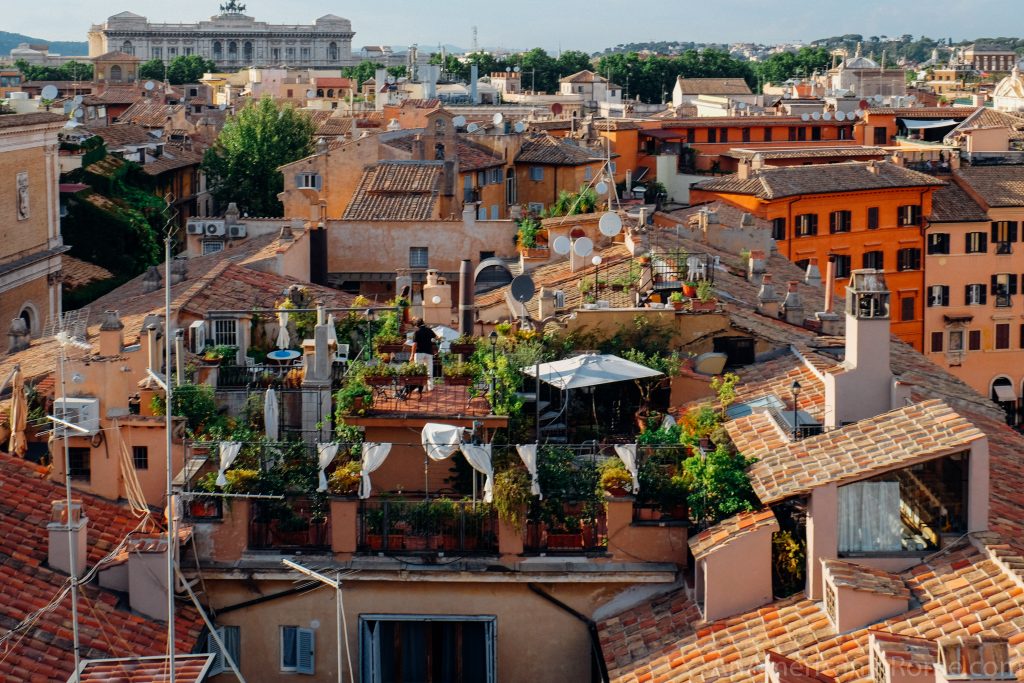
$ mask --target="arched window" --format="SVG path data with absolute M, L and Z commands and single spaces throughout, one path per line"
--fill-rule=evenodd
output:
M 127 40 L 122 43 L 121 51 L 129 55 L 134 55 L 134 47 L 131 41 Z
M 1017 398 L 1012 381 L 1003 375 L 994 379 L 991 386 L 990 395 L 991 399 L 1002 407 L 1006 413 L 1007 419 L 1007 423 L 1012 426 L 1017 423 Z
M 228 41 L 228 55 L 229 59 L 236 59 L 238 52 L 238 44 L 234 41 Z
M 25 323 L 26 328 L 30 335 L 37 333 L 33 326 L 34 320 L 34 311 L 30 308 L 26 306 L 21 312 L 19 316 Z
M 118 82 L 122 81 L 122 69 L 120 65 L 113 65 L 109 71 L 111 81 Z
M 250 41 L 246 41 L 243 45 L 243 52 L 244 58 L 247 62 L 251 62 L 253 58 L 253 43 Z
M 223 52 L 222 43 L 219 41 L 213 41 L 213 54 L 215 58 L 220 58 Z
M 339 53 L 337 43 L 332 41 L 328 47 L 328 59 L 332 61 L 336 61 L 339 57 Z
M 334 98 L 335 94 L 333 89 L 328 89 L 325 95 L 329 98 Z
M 438 143 L 435 146 L 435 160 L 445 160 L 445 148 L 444 144 Z
M 324 90 L 322 89 L 317 89 L 316 94 L 317 98 L 323 98 L 324 96 Z

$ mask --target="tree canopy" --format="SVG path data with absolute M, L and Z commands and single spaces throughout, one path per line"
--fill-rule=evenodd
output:
M 93 68 L 91 64 L 78 62 L 71 60 L 57 67 L 31 65 L 24 60 L 16 60 L 15 65 L 27 81 L 60 81 L 91 80 L 93 76 Z
M 241 211 L 252 216 L 280 216 L 284 209 L 277 196 L 283 189 L 283 176 L 278 167 L 309 155 L 313 150 L 312 136 L 315 129 L 308 115 L 288 105 L 279 105 L 268 96 L 242 109 L 237 115 L 230 117 L 214 144 L 205 154 L 202 166 L 207 175 L 213 195 L 220 204 L 235 201 Z
M 195 54 L 191 55 L 179 55 L 166 64 L 160 59 L 153 59 L 140 64 L 138 74 L 140 79 L 167 80 L 170 84 L 175 85 L 198 82 L 205 73 L 213 72 L 215 68 L 214 62 Z
M 756 84 L 756 76 L 751 64 L 732 58 L 727 52 L 711 49 L 701 51 L 689 50 L 678 56 L 672 57 L 651 56 L 643 58 L 637 53 L 615 53 L 602 56 L 599 60 L 595 71 L 624 88 L 624 96 L 631 98 L 639 97 L 642 101 L 654 103 L 666 101 L 670 98 L 677 77 L 694 78 L 737 77 L 745 79 L 752 87 Z

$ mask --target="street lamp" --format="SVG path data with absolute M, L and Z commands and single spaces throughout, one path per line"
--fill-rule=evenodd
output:
M 595 297 L 597 297 L 599 292 L 599 266 L 602 261 L 602 257 L 599 255 L 595 255 L 592 259 L 592 263 L 595 267 L 595 285 L 594 289 L 595 293 Z
M 493 405 L 496 399 L 496 350 L 498 335 L 493 329 L 489 336 L 489 340 L 491 348 L 492 367 L 491 372 L 491 392 L 492 414 L 493 412 Z
M 801 388 L 800 383 L 795 379 L 790 386 L 793 402 L 793 429 L 792 440 L 795 441 L 798 439 L 798 406 L 797 401 Z

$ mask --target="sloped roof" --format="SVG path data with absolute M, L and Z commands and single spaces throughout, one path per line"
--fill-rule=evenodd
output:
M 734 158 L 751 159 L 755 156 L 759 156 L 765 160 L 774 160 L 816 158 L 850 158 L 875 157 L 880 160 L 887 156 L 888 152 L 884 148 L 871 146 L 843 146 L 845 147 L 817 148 L 767 149 L 763 150 L 736 148 L 729 150 L 726 155 Z
M 577 166 L 587 164 L 602 160 L 594 152 L 552 136 L 548 135 L 533 136 L 524 142 L 515 159 L 516 163 L 564 166 Z
M 907 169 L 888 162 L 846 162 L 842 163 L 805 166 L 769 167 L 753 173 L 746 180 L 734 175 L 702 181 L 694 185 L 695 189 L 726 194 L 752 195 L 767 200 L 797 195 L 820 194 L 914 187 L 943 186 L 945 182 L 923 173 Z M 875 164 L 878 173 L 870 171 L 870 164 Z
M 753 94 L 749 86 L 743 78 L 687 78 L 680 76 L 677 80 L 677 87 L 683 95 L 748 95 Z
M 561 78 L 560 83 L 604 83 L 608 82 L 607 79 L 590 70 L 582 70 L 573 74 Z
M 829 559 L 822 562 L 836 588 L 849 588 L 855 591 L 906 599 L 910 598 L 910 591 L 899 576 L 882 570 L 835 559 Z
M 989 220 L 986 212 L 955 181 L 939 188 L 933 195 L 932 202 L 932 213 L 928 218 L 931 223 L 952 222 L 985 222 Z
M 988 107 L 979 107 L 976 111 L 962 121 L 959 125 L 954 128 L 943 138 L 945 142 L 952 142 L 958 133 L 974 129 L 1004 127 L 1009 128 L 1009 136 L 1011 140 L 1024 140 L 1024 117 L 1011 113 L 998 110 Z
M 185 105 L 165 105 L 148 99 L 136 102 L 117 117 L 118 122 L 124 122 L 131 123 L 148 128 L 162 128 L 166 126 L 169 118 L 179 112 L 184 110 Z
M 346 210 L 342 220 L 426 220 L 433 217 L 440 190 L 444 162 L 436 161 L 382 161 L 367 167 L 349 205 Z
M 114 149 L 127 145 L 137 145 L 156 144 L 160 140 L 150 134 L 145 128 L 129 123 L 119 123 L 106 126 L 86 126 L 87 130 L 95 135 L 102 137 L 108 149 Z
M 460 172 L 473 171 L 503 165 L 504 161 L 503 157 L 481 144 L 468 139 L 464 134 L 457 137 L 456 152 Z M 416 135 L 422 133 L 422 129 L 408 130 L 408 134 L 390 137 L 382 142 L 390 147 L 411 153 Z
M 82 662 L 78 680 L 80 683 L 162 683 L 168 679 L 168 658 L 164 656 L 126 658 L 93 660 Z M 175 683 L 203 683 L 211 665 L 214 655 L 210 654 L 176 654 L 175 659 Z
M 17 114 L 8 114 L 0 115 L 0 129 L 32 125 L 66 123 L 67 118 L 59 114 L 48 112 L 33 112 L 35 113 Z
M 99 61 L 129 61 L 142 62 L 141 58 L 118 50 L 112 50 L 90 59 L 94 62 Z
M 200 165 L 203 159 L 203 153 L 198 149 L 188 149 L 179 145 L 166 145 L 163 154 L 159 157 L 142 165 L 143 172 L 151 176 L 156 176 L 168 171 Z
M 0 622 L 5 632 L 51 602 L 66 586 L 67 576 L 48 567 L 48 524 L 52 500 L 64 499 L 64 488 L 40 476 L 32 463 L 4 454 L 0 458 L 0 529 Z M 101 659 L 117 656 L 145 656 L 166 651 L 166 625 L 124 609 L 116 593 L 84 584 L 79 593 L 80 632 L 84 658 Z M 9 641 L 0 662 L 0 681 L 64 681 L 71 675 L 75 661 L 70 655 L 71 604 L 69 598 L 63 598 L 53 610 L 43 614 L 23 636 Z M 88 546 L 88 565 L 92 567 L 113 550 L 138 523 L 126 508 L 91 495 L 75 492 L 89 521 Z M 176 647 L 179 652 L 190 652 L 199 638 L 202 622 L 193 608 L 178 608 L 176 619 Z
M 766 508 L 759 511 L 743 512 L 726 519 L 704 530 L 697 535 L 689 539 L 688 544 L 695 559 L 698 560 L 714 550 L 727 546 L 740 538 L 756 531 L 766 529 L 779 530 L 778 522 L 771 509 Z
M 975 193 L 991 208 L 1024 206 L 1024 166 L 993 166 L 985 167 L 973 166 L 957 169 L 954 173 L 954 178 L 959 182 L 966 185 Z
M 66 290 L 74 290 L 96 282 L 115 278 L 114 274 L 102 267 L 68 255 L 62 255 L 61 260 L 61 273 L 63 277 L 62 283 Z

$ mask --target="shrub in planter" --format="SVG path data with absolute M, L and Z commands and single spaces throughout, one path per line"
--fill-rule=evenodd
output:
M 334 396 L 336 412 L 342 415 L 363 415 L 372 406 L 373 396 L 372 388 L 364 381 L 362 374 L 358 374 L 349 378 L 346 383 Z
M 531 485 L 528 475 L 523 469 L 517 467 L 499 471 L 494 477 L 493 492 L 493 504 L 499 518 L 513 527 L 517 532 L 521 532 L 525 521 L 524 510 L 531 497 Z
M 223 488 L 226 493 L 253 493 L 258 491 L 261 473 L 260 470 L 254 469 L 237 468 L 228 470 L 225 474 L 227 483 Z
M 382 333 L 377 336 L 374 340 L 374 347 L 378 353 L 395 353 L 400 352 L 404 349 L 406 340 L 402 337 L 397 335 Z
M 459 362 L 447 365 L 443 369 L 443 373 L 446 384 L 455 385 L 471 385 L 477 372 L 477 368 L 469 363 Z
M 476 338 L 470 335 L 463 335 L 451 342 L 449 346 L 449 351 L 454 354 L 469 355 L 473 354 L 476 349 Z
M 396 373 L 392 367 L 383 363 L 367 367 L 362 378 L 367 385 L 380 385 L 392 383 Z
M 397 370 L 398 380 L 400 384 L 411 385 L 425 385 L 427 381 L 428 371 L 425 365 L 410 361 L 401 365 Z
M 328 488 L 331 493 L 336 495 L 351 496 L 357 494 L 361 480 L 361 463 L 357 460 L 353 460 L 338 466 L 330 476 L 328 480 Z
M 613 458 L 604 462 L 601 467 L 600 485 L 603 490 L 610 495 L 616 497 L 627 496 L 632 485 L 632 477 L 621 462 L 617 459 Z

